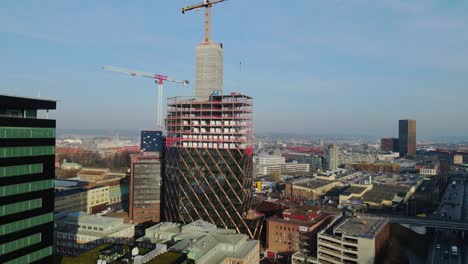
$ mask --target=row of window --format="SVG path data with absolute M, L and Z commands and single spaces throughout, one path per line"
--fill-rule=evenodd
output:
M 7 262 L 4 264 L 14 264 L 31 263 L 46 257 L 52 255 L 52 247 L 48 247 L 23 256 L 13 260 Z
M 0 216 L 4 216 L 17 213 L 34 209 L 43 207 L 42 206 L 42 198 L 38 198 L 38 199 L 29 200 L 0 206 Z
M 0 197 L 13 195 L 42 190 L 54 188 L 54 182 L 51 178 L 50 180 L 43 180 L 39 181 L 16 184 L 12 185 L 0 186 Z
M 20 127 L 0 127 L 0 138 L 55 138 L 55 128 L 42 128 Z
M 39 234 L 36 234 L 25 237 L 0 245 L 0 255 L 9 253 L 29 246 L 40 242 L 41 240 L 41 233 L 37 233 Z
M 53 213 L 49 213 L 45 214 L 14 222 L 8 223 L 9 224 L 0 225 L 0 236 L 15 232 L 26 229 L 43 224 L 53 221 Z
M 0 148 L 0 158 L 22 157 L 32 156 L 53 155 L 55 154 L 55 150 L 54 146 L 34 146 L 30 147 L 4 147 Z
M 12 166 L 0 167 L 0 177 L 8 177 L 25 175 L 38 173 L 42 173 L 43 171 L 43 164 L 39 163 L 35 164 L 20 165 Z

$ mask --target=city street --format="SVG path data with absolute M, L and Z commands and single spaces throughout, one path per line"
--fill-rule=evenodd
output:
M 464 263 L 468 263 L 468 248 L 465 242 L 463 244 L 463 234 L 459 231 L 448 231 L 436 230 L 434 236 L 433 242 L 429 251 L 428 263 L 438 264 L 439 263 L 455 263 L 459 264 Z M 456 179 L 454 185 L 451 181 L 442 199 L 440 207 L 429 217 L 433 218 L 457 221 L 464 221 L 468 220 L 468 189 L 466 180 Z M 452 252 L 452 247 L 457 246 L 457 252 Z

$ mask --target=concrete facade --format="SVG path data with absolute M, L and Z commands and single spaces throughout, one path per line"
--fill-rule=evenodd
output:
M 326 150 L 326 169 L 329 170 L 334 170 L 338 168 L 340 161 L 340 154 L 338 145 L 334 144 L 331 144 Z
M 196 74 L 195 93 L 195 97 L 202 100 L 207 100 L 212 93 L 216 90 L 221 94 L 223 90 L 223 51 L 222 44 L 218 43 L 208 42 L 210 43 L 200 43 L 196 48 Z
M 317 263 L 346 263 L 350 264 L 371 263 L 375 263 L 376 259 L 381 253 L 390 237 L 390 230 L 387 220 L 380 218 L 359 217 L 351 218 L 340 217 L 318 234 L 318 248 Z
M 54 242 L 55 253 L 61 255 L 69 255 L 73 256 L 78 255 L 83 252 L 105 243 L 119 243 L 128 244 L 133 241 L 134 231 L 134 225 L 124 223 L 123 219 L 110 217 L 91 215 L 81 212 L 75 212 L 67 214 L 61 218 L 55 219 Z

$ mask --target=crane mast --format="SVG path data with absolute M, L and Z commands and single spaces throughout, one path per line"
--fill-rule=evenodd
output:
M 132 76 L 136 76 L 154 79 L 156 84 L 158 85 L 157 104 L 156 120 L 157 125 L 157 129 L 163 130 L 163 120 L 162 116 L 163 110 L 163 85 L 165 81 L 177 83 L 186 85 L 190 82 L 186 80 L 176 80 L 164 75 L 145 72 L 116 67 L 110 66 L 104 66 L 103 69 L 105 70 L 122 73 L 128 74 Z
M 196 10 L 197 10 L 204 7 L 205 9 L 205 43 L 207 43 L 211 42 L 210 36 L 211 20 L 211 8 L 213 4 L 224 2 L 226 0 L 212 0 L 214 1 L 206 0 L 202 1 L 204 2 L 195 5 L 189 6 L 182 8 L 182 12 L 184 15 L 187 11 Z

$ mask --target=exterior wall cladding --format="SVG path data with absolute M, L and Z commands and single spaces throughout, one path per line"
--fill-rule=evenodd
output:
M 185 224 L 200 219 L 210 222 L 220 227 L 232 228 L 253 238 L 258 237 L 262 227 L 262 219 L 249 216 L 252 200 L 253 147 L 252 128 L 252 97 L 240 94 L 212 95 L 208 100 L 200 101 L 178 97 L 169 99 L 168 105 L 166 151 L 166 173 L 163 185 L 165 195 L 164 204 L 164 212 L 166 220 L 175 222 L 179 221 Z
M 399 149 L 400 157 L 404 157 L 407 155 L 415 155 L 416 153 L 416 120 L 413 120 L 410 119 L 406 120 L 399 120 Z
M 160 222 L 161 178 L 161 168 L 162 168 L 159 155 L 139 155 L 131 155 L 131 173 L 129 190 L 130 194 L 129 210 L 130 218 L 133 223 L 156 222 Z
M 53 263 L 52 252 L 54 223 L 53 225 L 54 197 L 53 182 L 54 178 L 55 146 L 55 120 L 37 119 L 36 115 L 37 109 L 55 109 L 57 103 L 53 101 L 39 100 L 6 96 L 0 96 L 0 255 L 1 263 Z

